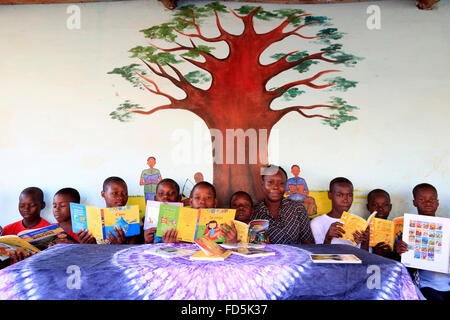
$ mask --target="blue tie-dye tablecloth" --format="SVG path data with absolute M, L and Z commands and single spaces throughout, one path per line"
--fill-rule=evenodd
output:
M 307 245 L 299 246 L 277 245 L 267 245 L 265 250 L 277 252 L 273 256 L 250 258 L 233 255 L 221 262 L 193 261 L 186 257 L 168 259 L 149 254 L 146 250 L 151 246 L 168 246 L 168 244 L 140 245 L 97 245 L 61 244 L 50 248 L 25 260 L 0 271 L 0 299 L 184 299 L 218 300 L 227 299 L 255 299 L 259 300 L 272 299 L 419 299 L 417 292 L 405 267 L 399 263 L 350 246 L 342 245 Z M 309 253 L 347 253 L 354 254 L 362 260 L 362 264 L 315 264 L 310 261 Z M 177 244 L 176 246 L 189 249 L 197 249 L 192 244 Z

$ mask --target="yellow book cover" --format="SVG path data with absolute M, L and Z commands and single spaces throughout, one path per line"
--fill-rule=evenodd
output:
M 165 204 L 161 204 L 159 208 L 159 212 L 157 229 L 156 236 L 161 237 L 166 230 L 172 229 L 176 229 L 178 232 L 178 240 L 188 242 L 194 242 L 196 229 L 198 218 L 199 210 L 187 207 L 181 207 L 173 205 Z
M 249 225 L 237 220 L 234 220 L 235 227 L 237 232 L 237 239 L 238 243 L 243 243 L 241 244 L 248 243 L 249 233 Z
M 355 231 L 364 232 L 368 226 L 368 222 L 364 219 L 358 216 L 349 213 L 344 211 L 339 221 L 343 225 L 343 229 L 345 232 L 342 238 L 340 239 L 348 240 L 354 244 L 355 245 L 356 245 L 353 234 Z
M 376 246 L 379 243 L 383 242 L 389 245 L 393 251 L 394 239 L 394 222 L 389 220 L 381 219 L 373 217 L 369 223 L 370 236 L 369 234 L 369 246 L 372 247 Z
M 204 251 L 199 251 L 194 254 L 191 257 L 190 255 L 190 260 L 199 260 L 218 261 L 222 261 L 229 257 L 232 253 L 232 251 L 228 250 L 221 255 L 208 255 L 203 252 Z
M 398 217 L 393 219 L 394 227 L 394 238 L 398 240 L 402 240 L 403 231 L 404 217 L 402 216 L 403 217 Z

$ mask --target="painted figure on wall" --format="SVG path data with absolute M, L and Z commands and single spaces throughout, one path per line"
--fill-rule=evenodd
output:
M 204 181 L 204 177 L 202 173 L 200 172 L 196 172 L 194 175 L 194 179 L 195 183 L 200 183 L 198 182 Z
M 127 100 L 109 115 L 120 121 L 129 121 L 133 114 L 150 115 L 160 110 L 188 110 L 203 120 L 211 132 L 213 171 L 213 184 L 218 186 L 217 195 L 219 206 L 226 206 L 232 193 L 238 190 L 247 191 L 255 201 L 262 199 L 260 172 L 262 166 L 268 165 L 268 143 L 273 126 L 288 113 L 295 112 L 306 119 L 317 118 L 322 120 L 324 125 L 337 129 L 345 122 L 357 119 L 352 113 L 357 107 L 334 95 L 330 96 L 328 101 L 319 101 L 313 105 L 304 105 L 298 101 L 307 90 L 322 90 L 344 92 L 358 84 L 340 76 L 322 78 L 340 71 L 335 68 L 321 68 L 322 64 L 352 67 L 361 59 L 343 51 L 343 45 L 337 42 L 344 34 L 331 26 L 330 19 L 323 16 L 312 16 L 298 7 L 269 10 L 258 7 L 244 5 L 237 9 L 232 9 L 214 1 L 201 7 L 194 4 L 184 6 L 174 11 L 172 20 L 141 30 L 147 38 L 160 44 L 151 43 L 147 46 L 138 46 L 130 50 L 131 56 L 143 65 L 135 63 L 112 70 L 108 73 L 120 75 L 134 86 L 166 99 L 167 103 L 147 109 Z M 183 98 L 176 97 L 173 92 L 163 92 L 157 81 L 166 80 L 185 93 Z M 226 16 L 236 25 L 244 26 L 238 33 L 226 30 L 220 21 Z M 291 76 L 286 78 L 288 83 L 270 86 L 271 80 L 289 69 Z M 273 20 L 276 24 L 269 32 L 256 33 L 255 24 L 271 24 Z M 282 45 L 287 38 L 296 39 L 297 50 Z M 183 64 L 187 62 L 196 70 L 182 74 Z M 210 25 L 202 30 L 201 25 L 211 19 L 218 29 L 214 30 Z M 279 101 L 290 102 L 290 107 L 276 108 Z M 307 52 L 310 40 L 313 44 L 313 52 Z M 229 50 L 216 48 L 225 45 Z M 304 76 L 309 71 L 313 71 L 312 75 Z M 315 111 L 324 110 L 324 114 Z M 265 56 L 268 49 L 271 53 Z M 231 130 L 232 136 L 228 139 Z
M 156 193 L 156 187 L 159 182 L 162 178 L 158 169 L 154 168 L 156 161 L 155 157 L 152 156 L 147 159 L 147 163 L 150 169 L 144 169 L 141 174 L 140 181 L 140 185 L 144 185 L 144 190 L 145 200 L 154 200 Z
M 291 168 L 291 173 L 295 176 L 288 179 L 286 183 L 286 189 L 285 194 L 289 199 L 302 202 L 307 211 L 310 216 L 317 214 L 317 207 L 314 198 L 308 196 L 309 192 L 308 187 L 306 182 L 303 178 L 299 177 L 300 173 L 300 167 L 294 163 Z

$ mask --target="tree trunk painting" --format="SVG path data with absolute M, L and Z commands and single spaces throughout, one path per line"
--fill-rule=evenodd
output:
M 108 73 L 120 75 L 137 87 L 152 94 L 165 97 L 169 103 L 147 110 L 127 100 L 109 115 L 120 121 L 130 121 L 132 113 L 149 116 L 158 111 L 181 109 L 190 111 L 202 119 L 210 130 L 213 147 L 213 182 L 217 187 L 220 207 L 226 207 L 231 193 L 240 190 L 248 192 L 255 201 L 261 199 L 260 168 L 268 163 L 268 145 L 271 129 L 286 113 L 295 112 L 305 118 L 317 118 L 337 130 L 342 123 L 357 119 L 350 113 L 358 108 L 333 95 L 329 102 L 312 105 L 295 104 L 278 110 L 271 108 L 277 98 L 296 102 L 304 91 L 300 90 L 303 86 L 318 90 L 329 88 L 338 91 L 343 91 L 356 86 L 356 82 L 341 77 L 323 78 L 340 72 L 337 66 L 353 67 L 360 58 L 343 52 L 341 44 L 333 42 L 344 36 L 335 28 L 331 28 L 329 17 L 313 16 L 300 9 L 284 9 L 267 11 L 260 7 L 244 6 L 234 10 L 216 2 L 200 7 L 191 4 L 173 11 L 174 18 L 170 21 L 141 31 L 150 39 L 165 40 L 169 45 L 163 47 L 153 44 L 131 48 L 132 58 L 141 60 L 142 64 L 134 63 L 114 70 Z M 315 40 L 325 47 L 318 52 L 310 53 L 303 48 L 292 52 L 282 52 L 272 55 L 273 62 L 262 64 L 260 56 L 272 45 L 289 37 L 299 38 L 299 46 Z M 319 62 L 327 66 L 311 76 L 299 78 L 275 88 L 267 88 L 268 81 L 283 72 L 292 69 L 300 75 Z M 243 32 L 238 35 L 227 32 L 220 22 L 222 14 L 231 14 L 243 23 Z M 160 78 L 168 79 L 173 85 L 184 91 L 185 97 L 177 100 L 169 93 L 161 91 L 157 82 Z M 256 33 L 254 26 L 255 19 L 266 21 L 278 20 L 277 26 L 267 33 Z M 206 19 L 214 19 L 219 35 L 207 38 L 202 32 L 201 24 Z M 225 42 L 229 49 L 228 55 L 222 59 L 212 53 L 215 44 Z M 182 74 L 177 65 L 186 62 L 198 67 L 197 71 Z M 323 26 L 315 35 L 309 35 L 306 31 L 313 26 Z M 197 83 L 209 83 L 209 89 L 198 88 Z M 182 44 L 181 38 L 188 39 L 188 44 Z M 242 140 L 248 141 L 243 147 Z M 207 42 L 208 46 L 199 43 Z

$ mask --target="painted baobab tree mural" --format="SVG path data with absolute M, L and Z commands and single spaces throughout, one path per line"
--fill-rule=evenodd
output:
M 345 91 L 358 83 L 336 75 L 341 71 L 338 67 L 352 67 L 361 59 L 342 51 L 342 45 L 336 42 L 344 36 L 330 22 L 330 18 L 308 14 L 299 8 L 292 8 L 267 11 L 260 7 L 244 6 L 233 10 L 217 2 L 201 6 L 187 5 L 173 12 L 173 20 L 141 30 L 150 41 L 147 46 L 138 46 L 129 50 L 134 63 L 113 70 L 108 73 L 120 75 L 136 87 L 167 99 L 167 104 L 142 107 L 127 100 L 109 115 L 120 121 L 130 121 L 132 114 L 149 116 L 160 110 L 188 110 L 202 119 L 210 130 L 213 144 L 213 182 L 218 188 L 219 205 L 225 206 L 232 192 L 239 190 L 247 191 L 256 200 L 261 198 L 260 168 L 268 162 L 268 141 L 272 127 L 286 114 L 294 112 L 306 119 L 320 119 L 325 125 L 337 129 L 345 122 L 357 119 L 351 114 L 357 107 L 349 105 L 340 97 L 333 95 L 329 97 L 329 101 L 310 105 L 301 105 L 301 97 L 306 87 L 316 90 Z M 273 45 L 279 43 L 289 37 L 295 37 L 298 50 L 274 53 L 270 56 L 271 62 L 262 64 L 260 57 Z M 256 142 L 247 135 L 248 143 L 245 143 L 245 161 L 238 161 L 239 155 L 238 143 L 226 143 L 225 138 L 230 131 L 244 135 L 252 130 L 257 131 Z M 275 87 L 267 87 L 270 80 L 288 70 L 296 71 L 296 79 Z M 243 25 L 243 31 L 239 34 L 229 33 L 220 21 L 226 15 Z M 184 92 L 184 97 L 178 98 L 160 89 L 158 83 L 165 79 Z M 262 23 L 276 23 L 276 27 L 265 33 L 256 32 L 254 23 L 258 20 Z M 212 32 L 202 30 L 202 24 L 209 19 L 217 28 L 214 36 L 206 35 Z M 308 52 L 307 48 L 311 40 L 324 47 L 317 52 Z M 229 52 L 223 57 L 214 53 L 215 47 L 224 44 Z M 278 109 L 274 106 L 280 98 L 294 105 Z M 184 74 L 179 66 L 186 63 L 192 64 L 195 70 Z M 321 68 L 311 76 L 303 76 L 313 66 Z M 255 159 L 249 152 L 255 143 L 259 148 Z M 220 134 L 224 140 L 217 143 Z

